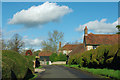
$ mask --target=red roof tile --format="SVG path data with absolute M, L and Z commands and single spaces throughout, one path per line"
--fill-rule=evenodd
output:
M 90 33 L 90 34 L 87 35 L 89 36 L 85 36 L 86 45 L 87 44 L 114 44 L 118 43 L 118 36 L 120 36 L 120 35 L 116 34 L 94 34 Z
M 42 56 L 48 56 L 52 55 L 52 52 L 48 51 L 42 51 L 37 55 Z
M 80 44 L 67 44 L 63 46 L 62 49 L 63 50 L 72 50 L 78 46 Z
M 85 51 L 85 49 L 84 44 L 79 44 L 76 48 L 72 50 L 73 51 L 68 54 L 71 55 L 78 53 L 81 53 Z

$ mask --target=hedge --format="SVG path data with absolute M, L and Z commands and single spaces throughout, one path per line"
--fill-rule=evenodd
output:
M 25 78 L 26 75 L 29 68 L 33 73 L 33 62 L 32 62 L 20 54 L 14 51 L 8 50 L 3 50 L 2 53 L 2 77 L 3 79 L 10 78 L 17 78 L 15 79 L 21 78 Z
M 50 60 L 51 62 L 60 61 L 66 61 L 67 59 L 66 55 L 62 53 L 56 54 L 58 53 L 54 53 L 50 56 Z
M 80 68 L 82 65 L 83 67 L 96 68 L 109 68 L 116 69 L 120 69 L 120 49 L 119 47 L 120 45 L 116 44 L 114 45 L 102 45 L 98 47 L 98 48 L 83 52 L 84 53 L 78 53 L 74 55 L 70 56 L 69 61 L 68 63 L 73 65 L 75 64 L 79 64 Z

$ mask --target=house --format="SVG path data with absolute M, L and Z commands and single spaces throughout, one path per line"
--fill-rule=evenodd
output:
M 83 43 L 81 44 L 80 44 L 69 53 L 69 56 L 77 53 L 81 53 L 85 51 L 85 47 Z
M 59 48 L 58 52 L 61 53 L 68 55 L 72 50 L 78 46 L 80 45 L 78 44 L 67 44 L 62 47 L 61 46 L 61 42 L 59 42 Z
M 72 55 L 76 53 L 81 53 L 87 50 L 95 49 L 101 45 L 105 45 L 118 44 L 119 43 L 118 40 L 120 41 L 118 38 L 119 36 L 120 38 L 120 35 L 116 34 L 97 34 L 89 33 L 88 35 L 88 30 L 87 25 L 84 30 L 84 35 L 83 44 L 81 44 L 72 50 L 69 54 L 70 55 Z
M 85 49 L 88 50 L 95 49 L 101 45 L 105 45 L 118 44 L 118 36 L 120 35 L 116 34 L 97 34 L 89 33 L 88 35 L 88 30 L 87 25 L 84 30 L 84 37 L 83 44 L 85 45 Z
M 41 66 L 42 65 L 52 64 L 51 63 L 50 58 L 49 58 L 52 54 L 52 52 L 48 51 L 42 51 L 37 55 L 41 58 L 39 58 Z

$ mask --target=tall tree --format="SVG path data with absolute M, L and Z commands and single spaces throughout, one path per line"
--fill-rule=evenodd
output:
M 63 40 L 63 38 L 64 34 L 61 32 L 57 32 L 59 31 L 55 30 L 52 32 L 48 32 L 48 37 L 49 37 L 47 41 L 43 41 L 42 44 L 43 50 L 49 50 L 53 52 L 57 52 L 58 47 L 58 43 Z
M 22 49 L 24 46 L 24 42 L 22 41 L 22 37 L 18 34 L 14 34 L 14 35 L 8 42 L 8 48 L 17 52 L 21 51 L 19 50 Z
M 120 25 L 117 25 L 116 27 L 118 30 L 117 34 L 120 34 Z

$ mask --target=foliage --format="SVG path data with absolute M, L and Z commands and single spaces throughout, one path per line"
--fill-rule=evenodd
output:
M 20 48 L 21 50 L 24 46 L 24 42 L 22 41 L 22 37 L 18 34 L 14 34 L 14 36 L 8 41 L 8 45 L 7 46 L 9 50 L 13 50 L 17 52 L 20 52 Z
M 118 44 L 113 44 L 115 45 L 102 45 L 99 47 L 98 48 L 83 52 L 84 53 L 78 53 L 74 55 L 70 56 L 68 64 L 69 63 L 70 65 L 74 65 L 75 64 L 80 66 L 80 67 L 84 66 L 82 67 L 97 68 L 107 68 L 116 69 L 120 69 L 120 61 L 119 63 L 120 59 L 120 48 L 118 48 Z
M 67 59 L 66 55 L 62 53 L 61 52 L 58 56 L 58 61 L 66 61 Z
M 50 56 L 50 61 L 53 62 L 57 61 L 57 55 L 58 54 L 54 53 Z
M 36 51 L 35 52 L 34 50 L 33 55 L 38 56 L 38 54 L 42 51 L 38 50 Z
M 67 59 L 66 55 L 62 53 L 58 54 L 57 53 L 53 53 L 50 57 L 51 62 L 60 61 L 66 61 Z
M 116 27 L 118 30 L 117 34 L 120 34 L 120 25 L 117 25 Z
M 31 61 L 20 54 L 14 51 L 8 50 L 3 50 L 2 53 L 2 78 L 12 78 L 11 75 L 11 74 L 15 73 L 13 74 L 17 77 L 15 78 L 24 78 L 27 72 L 28 68 L 32 71 L 33 71 L 33 62 L 31 62 Z
M 48 35 L 49 36 L 48 41 L 43 41 L 42 44 L 43 50 L 52 51 L 53 52 L 57 52 L 58 47 L 58 43 L 63 40 L 63 33 L 62 32 L 58 32 L 57 30 L 52 31 L 54 32 L 49 32 Z

